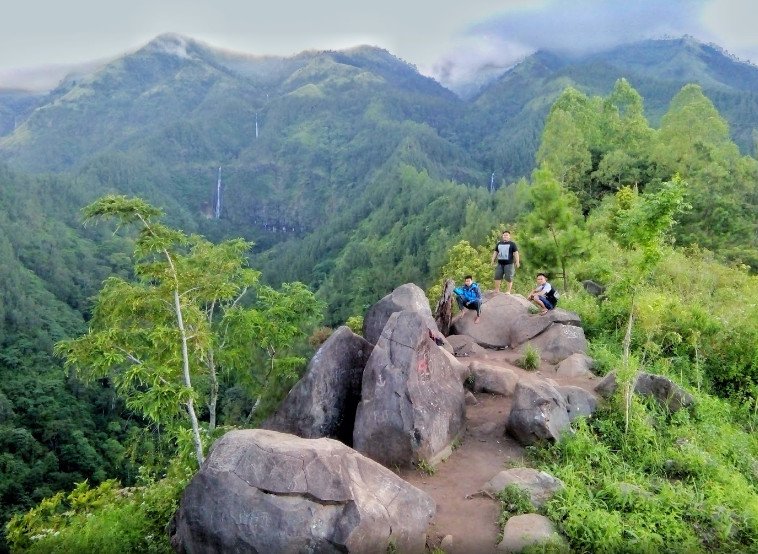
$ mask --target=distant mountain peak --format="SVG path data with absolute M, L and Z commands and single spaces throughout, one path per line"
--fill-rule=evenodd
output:
M 142 50 L 148 52 L 155 52 L 167 54 L 183 58 L 189 58 L 190 54 L 188 48 L 195 44 L 194 40 L 179 34 L 173 33 L 163 33 L 149 42 Z

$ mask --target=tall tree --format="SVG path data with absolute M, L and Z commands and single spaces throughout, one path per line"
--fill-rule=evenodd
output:
M 524 251 L 528 253 L 528 259 L 530 264 L 548 271 L 559 269 L 562 276 L 564 289 L 568 289 L 568 268 L 572 260 L 586 251 L 588 244 L 588 237 L 579 208 L 579 203 L 575 195 L 564 187 L 546 167 L 534 171 L 530 192 L 532 205 L 532 210 L 523 220 L 520 233 L 524 238 Z
M 179 416 L 179 408 L 183 407 L 190 425 L 193 445 L 198 463 L 203 461 L 203 446 L 196 402 L 203 398 L 207 400 L 210 428 L 215 427 L 218 392 L 218 362 L 227 363 L 230 370 L 251 366 L 252 344 L 241 344 L 239 337 L 269 341 L 282 348 L 301 330 L 302 322 L 321 311 L 310 291 L 298 295 L 299 308 L 278 320 L 267 320 L 264 314 L 292 308 L 270 295 L 266 286 L 259 289 L 266 311 L 242 307 L 241 300 L 249 289 L 257 286 L 259 273 L 247 267 L 245 255 L 251 245 L 239 238 L 214 245 L 197 235 L 188 236 L 159 222 L 162 212 L 140 199 L 107 195 L 84 209 L 86 222 L 103 218 L 114 219 L 121 225 L 138 225 L 139 231 L 134 250 L 136 280 L 130 281 L 117 277 L 108 278 L 98 295 L 88 333 L 76 339 L 63 341 L 57 345 L 57 352 L 65 356 L 67 364 L 89 379 L 111 378 L 130 408 L 137 410 L 155 422 L 173 425 Z M 198 386 L 196 378 L 209 380 L 208 390 Z M 231 336 L 232 327 L 238 336 Z

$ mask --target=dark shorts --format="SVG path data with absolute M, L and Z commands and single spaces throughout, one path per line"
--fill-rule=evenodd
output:
M 495 280 L 500 280 L 504 279 L 509 282 L 512 282 L 515 274 L 515 266 L 513 263 L 509 264 L 503 264 L 497 263 L 495 270 Z
M 538 296 L 539 300 L 542 302 L 546 309 L 550 310 L 554 308 L 554 305 L 545 297 L 547 296 L 540 296 L 542 295 Z

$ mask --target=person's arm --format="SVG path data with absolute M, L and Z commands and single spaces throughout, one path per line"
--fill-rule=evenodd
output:
M 491 262 L 493 264 L 495 263 L 498 252 L 497 246 L 496 246 L 493 252 Z
M 515 264 L 517 268 L 520 267 L 520 255 L 518 250 L 515 250 L 514 253 L 514 258 Z

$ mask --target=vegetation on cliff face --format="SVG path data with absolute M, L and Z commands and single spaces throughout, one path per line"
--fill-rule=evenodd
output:
M 547 271 L 563 291 L 562 307 L 579 312 L 600 368 L 613 369 L 623 362 L 626 323 L 635 316 L 629 341 L 631 366 L 665 374 L 697 392 L 694 412 L 673 416 L 641 402 L 615 404 L 579 428 L 575 438 L 533 455 L 571 486 L 546 508 L 577 550 L 612 550 L 627 542 L 642 552 L 673 544 L 731 551 L 755 547 L 755 429 L 758 400 L 758 286 L 753 272 L 758 268 L 758 161 L 739 152 L 707 86 L 668 89 L 669 109 L 655 96 L 655 129 L 644 116 L 651 111 L 628 82 L 608 83 L 604 97 L 587 96 L 585 87 L 551 89 L 557 102 L 544 102 L 545 127 L 537 158 L 540 167 L 528 178 L 486 190 L 493 162 L 506 155 L 507 128 L 491 133 L 458 100 L 384 53 L 369 50 L 343 55 L 323 53 L 263 75 L 248 67 L 243 79 L 199 56 L 187 67 L 148 51 L 70 90 L 60 90 L 55 110 L 41 112 L 1 147 L 14 163 L 60 163 L 76 169 L 70 174 L 28 176 L 0 167 L 0 347 L 0 519 L 16 514 L 7 537 L 16 548 L 43 551 L 161 551 L 168 548 L 162 530 L 192 466 L 193 445 L 179 402 L 195 398 L 202 442 L 227 427 L 255 424 L 292 384 L 310 353 L 302 323 L 314 316 L 319 302 L 300 284 L 271 289 L 271 285 L 302 280 L 325 305 L 328 325 L 357 320 L 369 305 L 404 281 L 435 287 L 441 278 L 471 273 L 486 287 L 491 278 L 489 258 L 497 231 L 508 225 L 522 249 L 524 265 L 517 275 L 516 291 L 529 290 L 534 271 Z M 154 411 L 142 387 L 120 387 L 126 361 L 101 351 L 101 365 L 79 360 L 80 374 L 66 372 L 51 350 L 57 341 L 124 331 L 119 311 L 131 290 L 146 302 L 158 267 L 146 249 L 133 260 L 128 254 L 140 240 L 99 227 L 81 228 L 79 208 L 112 191 L 139 196 L 166 209 L 176 255 L 187 263 L 188 277 L 212 266 L 211 253 L 228 253 L 245 268 L 248 240 L 258 241 L 251 263 L 261 270 L 232 324 L 256 331 L 240 335 L 260 347 L 242 354 L 240 343 L 218 357 L 217 420 L 211 425 L 213 381 L 206 361 L 221 339 L 219 323 L 203 319 L 208 296 L 191 307 L 200 333 L 189 353 L 193 391 L 174 379 L 181 355 L 175 330 L 167 331 L 171 311 L 146 310 L 171 340 L 154 367 L 170 368 L 170 400 Z M 111 82 L 125 85 L 119 102 L 133 102 L 129 70 L 144 76 L 161 101 L 149 106 L 134 103 L 131 114 L 171 115 L 169 98 L 159 98 L 169 68 L 181 77 L 183 105 L 193 113 L 182 124 L 157 122 L 146 135 L 124 133 L 113 143 L 79 143 L 109 136 L 105 127 L 92 134 L 71 134 L 74 103 L 95 101 Z M 624 214 L 640 199 L 661 193 L 678 172 L 689 209 L 678 214 L 653 270 L 640 276 L 632 297 L 628 268 L 645 266 L 633 242 L 622 243 Z M 221 220 L 211 219 L 209 181 L 214 182 L 218 159 L 225 159 L 226 209 Z M 589 278 L 608 286 L 603 301 L 582 293 L 578 281 Z M 485 90 L 475 104 L 483 111 L 494 96 Z M 208 88 L 200 95 L 189 84 L 199 75 Z M 50 141 L 51 150 L 20 144 L 26 140 Z M 261 140 L 253 141 L 255 112 L 261 117 Z M 121 529 L 106 546 L 103 528 Z M 537 116 L 528 127 L 536 137 L 543 120 Z M 108 106 L 94 103 L 84 111 L 97 115 Z M 109 478 L 137 489 L 122 491 Z

